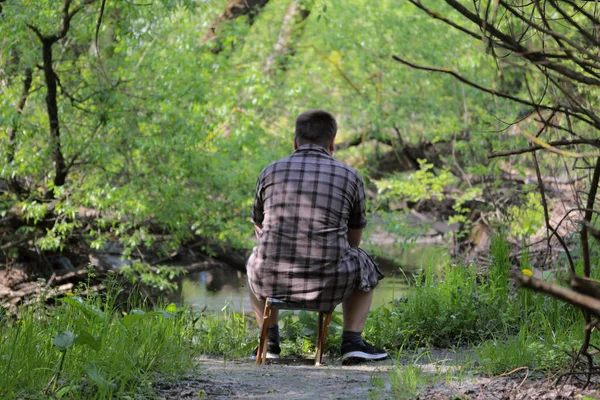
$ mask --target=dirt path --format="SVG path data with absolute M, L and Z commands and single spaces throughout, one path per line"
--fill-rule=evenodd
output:
M 284 360 L 264 366 L 256 366 L 253 361 L 243 360 L 226 361 L 211 359 L 203 359 L 200 364 L 201 369 L 197 376 L 191 376 L 172 385 L 163 385 L 158 392 L 161 397 L 167 399 L 279 399 L 301 400 L 390 398 L 389 370 L 393 367 L 393 362 L 389 360 L 360 366 L 343 366 L 336 364 L 315 367 L 310 360 Z
M 338 399 L 390 399 L 394 398 L 432 400 L 525 400 L 600 399 L 600 390 L 586 390 L 570 385 L 554 386 L 555 377 L 538 376 L 535 380 L 525 368 L 508 376 L 491 378 L 463 375 L 461 380 L 447 378 L 453 375 L 451 370 L 458 371 L 461 356 L 453 352 L 428 350 L 425 358 L 421 355 L 406 357 L 398 361 L 399 370 L 418 365 L 422 381 L 430 382 L 419 390 L 419 395 L 411 395 L 409 390 L 393 391 L 391 380 L 396 378 L 398 386 L 402 375 L 395 372 L 396 360 L 389 360 L 357 366 L 342 366 L 338 359 L 325 359 L 326 365 L 314 367 L 311 360 L 286 359 L 264 366 L 258 366 L 249 360 L 226 360 L 214 358 L 205 358 L 199 361 L 198 371 L 174 383 L 157 385 L 156 389 L 159 399 L 214 399 L 218 400 L 233 399 L 276 399 L 299 400 Z

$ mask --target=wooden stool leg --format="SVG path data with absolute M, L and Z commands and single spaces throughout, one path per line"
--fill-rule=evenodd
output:
M 330 324 L 330 322 L 332 318 L 332 314 L 327 314 L 325 318 L 324 327 L 323 325 L 322 346 L 324 349 L 325 345 L 328 332 L 328 328 Z
M 271 306 L 268 300 L 265 303 L 265 309 L 264 307 L 262 326 L 258 349 L 256 357 L 256 364 L 258 365 L 267 363 L 266 362 L 267 345 L 266 347 L 268 332 L 268 320 L 271 314 Z
M 324 313 L 319 311 L 318 316 L 318 324 L 317 333 L 316 348 L 315 361 L 315 365 L 321 365 L 323 346 L 324 342 L 323 338 L 324 328 Z
M 324 322 L 321 323 L 323 316 L 321 311 L 319 315 L 320 328 L 317 340 L 319 340 L 317 344 L 318 348 L 315 359 L 315 365 L 319 366 L 322 362 L 322 355 L 325 347 L 328 330 L 329 325 L 333 314 L 326 314 Z

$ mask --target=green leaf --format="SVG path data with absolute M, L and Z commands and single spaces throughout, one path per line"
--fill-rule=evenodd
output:
M 117 385 L 112 382 L 108 381 L 102 374 L 95 365 L 91 364 L 87 364 L 82 367 L 87 374 L 90 379 L 102 390 L 113 390 L 117 388 Z
M 74 345 L 75 341 L 77 337 L 73 332 L 66 330 L 61 332 L 56 336 L 52 340 L 53 344 L 61 351 L 65 351 Z
M 169 312 L 164 310 L 158 310 L 160 311 L 155 311 L 147 314 L 147 315 L 158 316 L 162 317 L 166 319 L 170 319 L 173 317 L 172 313 Z
M 71 297 L 66 297 L 59 300 L 63 302 L 83 311 L 86 315 L 94 317 L 98 317 L 103 319 L 105 318 L 105 314 L 92 305 L 86 303 L 81 297 L 77 296 Z
M 56 398 L 60 399 L 70 394 L 71 394 L 75 393 L 81 389 L 81 385 L 77 385 L 73 384 L 75 385 L 68 385 L 63 387 L 56 392 L 55 395 Z
M 123 317 L 121 321 L 123 325 L 127 328 L 129 328 L 134 324 L 141 320 L 145 319 L 145 318 L 149 315 L 140 310 L 132 310 L 129 314 Z
M 76 345 L 86 345 L 90 347 L 96 351 L 100 350 L 101 346 L 101 343 L 93 336 L 88 332 L 86 331 L 80 331 L 76 337 L 75 342 Z

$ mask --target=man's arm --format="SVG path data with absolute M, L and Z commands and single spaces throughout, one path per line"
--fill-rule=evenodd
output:
M 351 247 L 358 247 L 360 243 L 363 229 L 361 228 L 349 228 L 347 234 L 347 238 L 349 243 Z
M 260 234 L 262 229 L 262 225 L 260 224 L 255 224 L 254 227 L 255 234 L 258 240 L 260 238 Z

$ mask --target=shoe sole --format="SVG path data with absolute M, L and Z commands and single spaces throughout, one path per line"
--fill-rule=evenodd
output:
M 368 361 L 376 361 L 385 359 L 389 356 L 387 353 L 371 354 L 360 351 L 354 351 L 343 354 L 342 359 L 342 364 L 351 364 L 363 362 Z
M 280 357 L 280 355 L 275 353 L 271 353 L 267 352 L 266 357 L 267 360 L 272 359 L 279 359 Z M 257 357 L 256 355 L 249 356 L 250 360 L 255 361 Z

